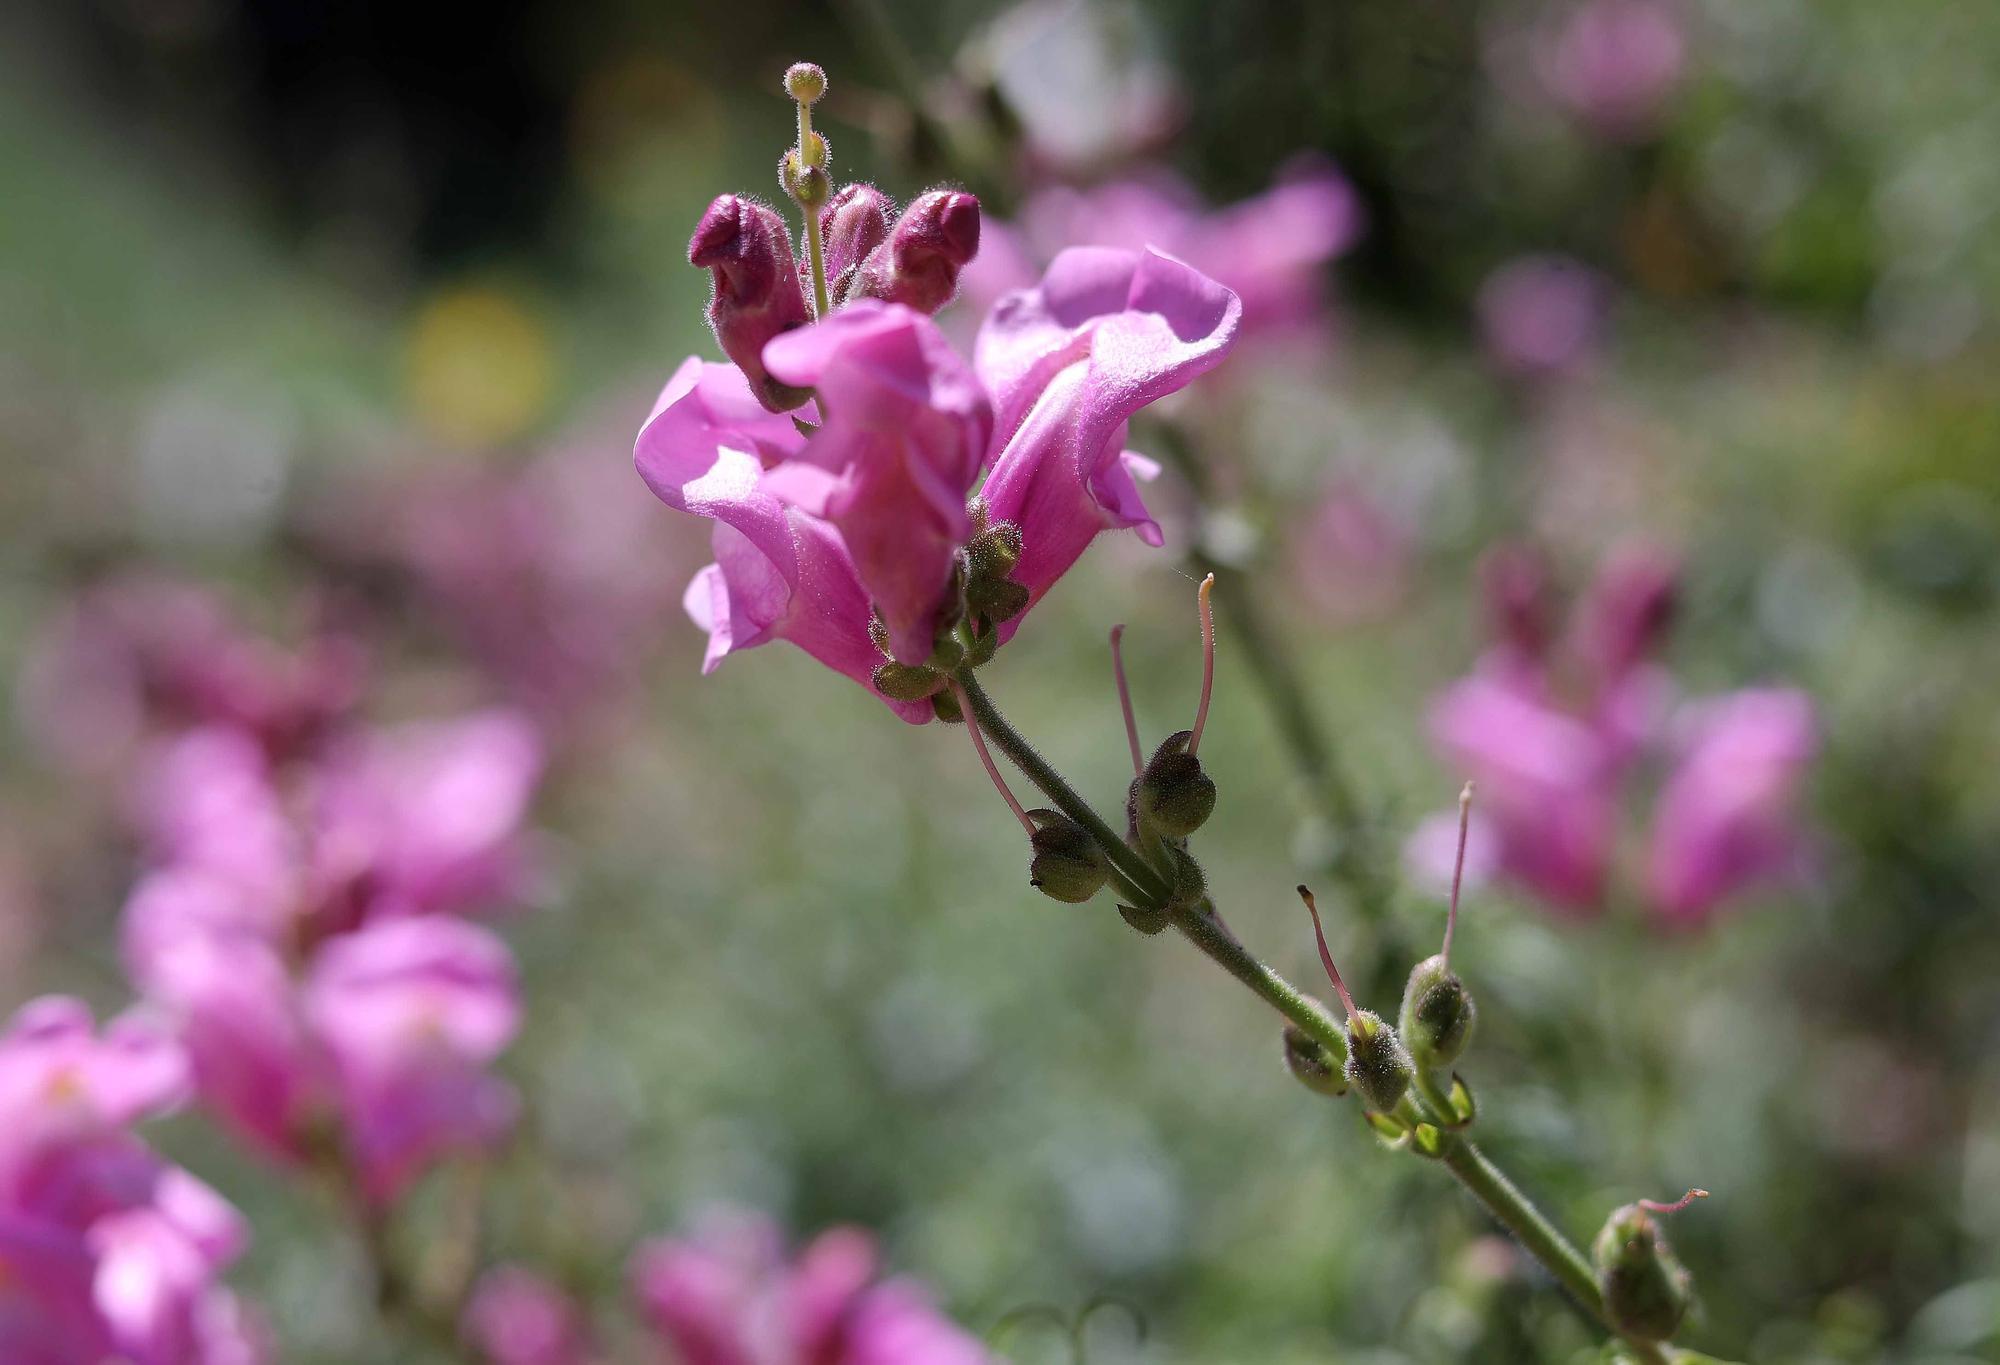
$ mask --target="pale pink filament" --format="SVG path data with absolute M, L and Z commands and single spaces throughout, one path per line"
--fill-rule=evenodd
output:
M 1001 796 L 1031 838 L 1036 832 L 1036 827 L 1009 789 L 990 754 L 962 684 L 953 679 L 952 686 L 974 746 L 987 773 Z
M 1689 1190 L 1677 1201 L 1670 1203 L 1645 1199 L 1637 1201 L 1640 1207 L 1657 1214 L 1671 1214 L 1683 1210 L 1696 1200 L 1709 1197 L 1709 1193 L 1706 1189 L 1694 1188 Z
M 1134 769 L 1135 775 L 1143 773 L 1144 762 L 1122 656 L 1121 641 L 1125 626 L 1121 623 L 1111 627 L 1110 640 L 1115 682 Z
M 1468 780 L 1462 789 L 1459 799 L 1460 816 L 1457 847 L 1450 896 L 1447 925 L 1441 951 L 1442 962 L 1448 968 L 1458 914 L 1461 884 L 1469 830 L 1469 817 L 1475 786 Z
M 1215 576 L 1211 572 L 1203 580 L 1198 590 L 1198 605 L 1202 623 L 1204 672 L 1199 705 L 1194 725 L 1187 746 L 1187 752 L 1191 758 L 1196 755 L 1209 710 L 1214 676 L 1215 656 L 1214 628 L 1211 595 Z
M 1319 955 L 1324 968 L 1341 1000 L 1350 1022 L 1358 1012 L 1331 956 L 1323 930 L 1313 893 L 1301 883 L 1296 889 L 1311 916 Z

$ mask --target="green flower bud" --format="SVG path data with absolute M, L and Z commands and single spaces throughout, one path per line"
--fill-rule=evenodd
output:
M 884 696 L 896 701 L 913 702 L 932 697 L 946 687 L 947 681 L 944 675 L 930 668 L 890 662 L 878 666 L 872 673 L 874 688 Z
M 1344 1096 L 1348 1088 L 1342 1063 L 1325 1045 L 1295 1026 L 1289 1025 L 1283 1031 L 1283 1048 L 1285 1064 L 1295 1079 L 1314 1093 L 1331 1097 Z
M 1472 996 L 1441 954 L 1420 961 L 1408 979 L 1399 1017 L 1399 1029 L 1415 1061 L 1424 1066 L 1447 1066 L 1461 1054 L 1473 1035 L 1477 1010 Z
M 806 210 L 816 210 L 824 206 L 832 196 L 831 180 L 823 167 L 805 164 L 797 147 L 784 152 L 780 166 L 780 183 L 787 195 Z
M 1054 809 L 1039 808 L 1026 813 L 1036 827 L 1032 837 L 1031 885 L 1051 898 L 1065 903 L 1076 904 L 1089 901 L 1107 882 L 1111 868 L 1105 852 L 1079 824 Z
M 1164 931 L 1170 922 L 1170 912 L 1164 909 L 1143 908 L 1120 904 L 1118 909 L 1121 916 L 1130 927 L 1147 936 L 1154 936 Z
M 1012 522 L 1002 521 L 989 526 L 971 539 L 965 547 L 969 569 L 973 578 L 1004 579 L 1014 570 L 1024 549 L 1020 527 Z
M 1214 809 L 1217 793 L 1214 781 L 1205 774 L 1197 758 L 1185 751 L 1193 732 L 1182 730 L 1163 742 L 1137 781 L 1135 792 L 1135 807 L 1138 818 L 1169 839 L 1186 839 L 1206 822 Z
M 1692 1278 L 1672 1251 L 1652 1214 L 1639 1202 L 1615 1209 L 1593 1243 L 1593 1258 L 1608 1317 L 1620 1332 L 1644 1341 L 1667 1341 L 1675 1334 L 1692 1303 Z
M 816 64 L 808 62 L 798 62 L 789 67 L 784 76 L 784 87 L 788 96 L 798 103 L 810 105 L 818 101 L 826 92 L 827 80 L 824 70 Z
M 1414 1078 L 1414 1064 L 1396 1031 L 1371 1011 L 1359 1010 L 1350 1019 L 1347 1031 L 1349 1053 L 1345 1068 L 1346 1077 L 1372 1112 L 1385 1113 L 1395 1109 Z
M 991 622 L 997 623 L 1008 620 L 1025 610 L 1031 598 L 1031 591 L 1025 586 L 1004 578 L 988 578 L 976 577 L 967 582 L 966 601 L 971 610 L 983 615 Z

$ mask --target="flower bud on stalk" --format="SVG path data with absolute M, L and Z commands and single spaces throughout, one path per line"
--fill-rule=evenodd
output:
M 1217 787 L 1188 748 L 1193 731 L 1180 731 L 1163 742 L 1134 785 L 1134 803 L 1138 819 L 1169 839 L 1185 839 L 1199 829 L 1211 816 L 1217 800 Z
M 854 183 L 842 187 L 830 200 L 822 220 L 831 303 L 837 308 L 846 302 L 861 263 L 887 239 L 890 231 L 889 199 L 870 184 Z
M 798 276 L 784 219 L 764 205 L 727 193 L 712 201 L 689 242 L 688 258 L 693 265 L 711 270 L 715 287 L 707 315 L 719 345 L 748 381 L 753 392 L 766 409 L 778 413 L 802 406 L 811 396 L 810 391 L 781 383 L 768 373 L 761 358 L 764 346 L 775 337 L 809 322 L 812 318 Z
M 1450 953 L 1455 931 L 1474 786 L 1469 781 L 1461 791 L 1459 837 L 1444 941 L 1440 953 L 1419 963 L 1408 979 L 1399 1017 L 1400 1030 L 1417 1064 L 1427 1067 L 1449 1066 L 1461 1054 L 1470 1041 L 1476 1021 L 1476 1003 L 1460 978 L 1450 968 Z
M 1031 885 L 1053 899 L 1074 905 L 1089 901 L 1103 888 L 1112 870 L 1107 855 L 1087 831 L 1069 817 L 1053 809 L 1039 808 L 1026 812 L 1033 825 L 1031 873 Z
M 1380 1115 L 1395 1109 L 1415 1077 L 1415 1067 L 1397 1032 L 1371 1011 L 1357 1009 L 1340 975 L 1328 948 L 1313 893 L 1302 884 L 1295 888 L 1312 919 L 1317 949 L 1324 967 L 1347 1013 L 1345 1077 L 1360 1093 L 1369 1110 Z
M 955 296 L 960 271 L 978 252 L 981 225 L 979 200 L 963 191 L 931 191 L 914 200 L 898 220 L 888 238 L 864 259 L 848 292 L 849 299 L 874 298 L 905 305 L 927 314 L 934 314 Z
M 1672 1205 L 1644 1199 L 1615 1209 L 1593 1243 L 1593 1258 L 1608 1317 L 1621 1333 L 1645 1341 L 1667 1341 L 1676 1333 L 1693 1300 L 1692 1277 L 1672 1251 L 1653 1214 L 1675 1212 L 1708 1193 L 1697 1188 Z
M 1346 1095 L 1348 1089 L 1343 1062 L 1321 1043 L 1295 1026 L 1288 1025 L 1283 1031 L 1284 1062 L 1291 1073 L 1303 1086 L 1315 1093 L 1331 1097 Z

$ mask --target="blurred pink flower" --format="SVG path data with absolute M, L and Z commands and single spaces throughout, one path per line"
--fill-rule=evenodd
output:
M 599 1357 L 583 1309 L 573 1298 L 532 1271 L 518 1266 L 504 1265 L 485 1272 L 472 1293 L 465 1312 L 461 1334 L 491 1365 L 588 1365 Z
M 1405 593 L 1410 570 L 1412 530 L 1407 521 L 1357 482 L 1343 477 L 1329 486 L 1288 539 L 1292 577 L 1309 604 L 1327 619 L 1337 622 L 1376 619 L 1388 614 Z
M 1491 273 L 1481 287 L 1475 304 L 1486 351 L 1503 370 L 1525 377 L 1542 378 L 1573 373 L 1586 365 L 1598 343 L 1607 302 L 1608 287 L 1600 275 L 1567 256 L 1542 255 L 1517 258 Z
M 873 1239 L 857 1229 L 837 1229 L 823 1234 L 787 1265 L 781 1233 L 770 1223 L 754 1217 L 718 1215 L 687 1240 L 662 1240 L 640 1248 L 633 1261 L 632 1282 L 644 1319 L 685 1365 L 982 1365 L 991 1358 L 978 1342 L 938 1313 L 920 1287 L 907 1279 L 881 1282 Z
M 520 1005 L 511 955 L 500 941 L 482 928 L 451 918 L 434 917 L 375 925 L 330 943 L 312 965 L 303 986 L 302 1016 L 331 1064 L 347 1156 L 359 1173 L 364 1194 L 381 1205 L 390 1202 L 433 1162 L 447 1154 L 486 1149 L 510 1129 L 517 1105 L 513 1090 L 487 1070 L 519 1029 Z
M 1326 265 L 1358 241 L 1363 227 L 1362 209 L 1353 187 L 1327 162 L 1306 156 L 1286 165 L 1274 187 L 1265 193 L 1218 210 L 1209 210 L 1183 180 L 1163 168 L 1089 189 L 1052 188 L 1039 191 L 1026 204 L 1019 229 L 990 224 L 984 249 L 965 271 L 966 298 L 982 311 L 1008 292 L 1033 285 L 1039 261 L 1049 261 L 1069 246 L 1100 246 L 1139 251 L 1149 247 L 1181 261 L 1239 295 L 1244 339 L 1278 336 L 1296 340 L 1323 326 L 1326 313 Z
M 1789 689 L 1754 689 L 1731 693 L 1688 709 L 1678 747 L 1678 762 L 1661 791 L 1655 813 L 1648 869 L 1650 899 L 1671 922 L 1699 926 L 1730 896 L 1798 871 L 1803 843 L 1797 812 L 1798 791 L 1817 750 L 1817 724 L 1812 703 L 1804 694 Z
M 967 368 L 927 317 L 897 305 L 862 301 L 772 343 L 765 358 L 779 377 L 818 388 L 823 422 L 803 430 L 758 408 L 740 375 L 691 359 L 672 378 L 635 446 L 635 463 L 648 486 L 669 506 L 713 519 L 716 559 L 688 589 L 689 614 L 711 632 L 707 668 L 730 652 L 782 638 L 869 687 L 883 656 L 870 639 L 870 618 L 879 611 L 893 656 L 907 663 L 927 658 L 941 613 L 950 608 L 956 552 L 973 526 L 966 500 L 982 470 L 992 466 L 980 495 L 991 518 L 1018 524 L 1025 547 L 1012 577 L 1038 600 L 1102 530 L 1130 526 L 1159 543 L 1132 476 L 1149 464 L 1122 449 L 1126 423 L 1134 412 L 1220 362 L 1233 342 L 1240 306 L 1230 291 L 1159 254 L 1092 250 L 1064 253 L 1039 288 L 1009 297 L 982 330 L 975 367 Z M 929 719 L 928 703 L 890 703 L 908 721 Z M 1003 639 L 1019 626 L 1018 614 L 1002 626 Z
M 24 728 L 50 756 L 82 774 L 101 776 L 117 770 L 151 734 L 190 725 L 217 723 L 238 727 L 275 755 L 300 751 L 354 707 L 367 673 L 366 653 L 358 640 L 340 633 L 319 633 L 294 653 L 241 630 L 215 595 L 203 588 L 159 578 L 137 576 L 108 581 L 81 592 L 34 640 L 20 674 L 16 699 Z
M 1794 805 L 1814 748 L 1812 703 L 1801 693 L 1782 690 L 1740 692 L 1681 708 L 1679 757 L 1655 805 L 1648 866 L 1635 871 L 1621 866 L 1634 777 L 1670 733 L 1672 684 L 1654 659 L 1669 624 L 1678 583 L 1678 563 L 1656 548 L 1639 545 L 1612 554 L 1560 632 L 1548 572 L 1532 551 L 1502 546 L 1482 568 L 1495 643 L 1469 677 L 1447 688 L 1432 704 L 1431 727 L 1436 746 L 1453 768 L 1478 783 L 1472 872 L 1492 871 L 1566 914 L 1597 913 L 1619 880 L 1637 882 L 1651 909 L 1670 923 L 1700 923 L 1731 894 L 1797 868 L 1800 837 Z M 1409 857 L 1436 881 L 1448 870 L 1450 813 L 1428 819 L 1410 841 Z
M 186 1063 L 177 1046 L 153 1024 L 129 1015 L 99 1034 L 81 1002 L 53 996 L 25 1005 L 0 1041 L 0 1359 L 74 1365 L 117 1357 L 141 1365 L 254 1365 L 268 1356 L 259 1327 L 217 1283 L 217 1276 L 242 1250 L 248 1234 L 239 1215 L 211 1189 L 161 1159 L 130 1132 L 130 1125 L 174 1105 L 185 1091 Z
M 1686 36 L 1679 7 L 1664 0 L 1585 0 L 1560 21 L 1537 33 L 1533 55 L 1535 73 L 1550 96 L 1597 135 L 1611 141 L 1631 141 L 1653 132 L 1665 102 L 1681 81 L 1686 59 Z

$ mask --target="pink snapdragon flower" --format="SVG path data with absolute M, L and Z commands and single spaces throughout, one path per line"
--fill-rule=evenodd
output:
M 116 1358 L 142 1365 L 255 1365 L 269 1356 L 262 1329 L 218 1282 L 218 1276 L 241 1252 L 247 1236 L 241 1217 L 208 1187 L 158 1157 L 130 1131 L 132 1123 L 173 1107 L 186 1092 L 187 1064 L 174 1042 L 153 1023 L 136 1016 L 121 1017 L 99 1034 L 81 1002 L 52 996 L 24 1006 L 0 1041 L 0 1358 L 29 1365 L 81 1365 Z
M 533 861 L 522 826 L 541 771 L 541 747 L 534 728 L 514 712 L 495 711 L 383 730 L 342 732 L 315 761 L 280 770 L 243 731 L 217 728 L 195 729 L 166 747 L 138 785 L 137 818 L 156 865 L 133 892 L 124 925 L 128 959 L 150 956 L 160 939 L 187 932 L 242 931 L 289 952 L 369 921 L 425 914 L 474 912 L 515 902 L 533 879 Z
M 490 1074 L 490 1066 L 518 1030 L 520 1008 L 512 961 L 504 945 L 488 931 L 457 919 L 435 917 L 377 922 L 328 942 L 297 978 L 273 946 L 250 939 L 187 937 L 175 941 L 138 967 L 149 994 L 179 1021 L 202 1102 L 224 1125 L 266 1156 L 288 1165 L 305 1165 L 331 1149 L 353 1173 L 364 1196 L 387 1205 L 440 1159 L 490 1149 L 510 1128 L 517 1102 L 510 1087 Z
M 1795 814 L 1798 792 L 1817 750 L 1817 725 L 1813 707 L 1806 695 L 1790 689 L 1754 689 L 1733 693 L 1689 709 L 1676 748 L 1678 760 L 1657 800 L 1647 872 L 1649 897 L 1660 912 L 1676 925 L 1697 926 L 1739 891 L 1797 874 L 1803 849 Z
M 760 1218 L 718 1215 L 687 1240 L 661 1240 L 641 1248 L 632 1262 L 632 1284 L 645 1321 L 684 1365 L 981 1365 L 992 1358 L 977 1341 L 939 1314 L 919 1285 L 904 1279 L 881 1281 L 874 1241 L 858 1229 L 837 1229 L 823 1234 L 788 1264 L 779 1230 Z
M 1088 189 L 1057 187 L 1041 190 L 1028 200 L 1018 227 L 990 225 L 986 248 L 965 272 L 968 298 L 985 306 L 1034 280 L 1038 266 L 1071 246 L 1104 246 L 1136 251 L 1152 248 L 1180 260 L 1239 295 L 1244 337 L 1298 340 L 1318 332 L 1327 317 L 1325 266 L 1355 245 L 1365 225 L 1359 198 L 1350 183 L 1329 162 L 1306 156 L 1289 164 L 1267 192 L 1218 210 L 1209 210 L 1186 182 L 1163 168 Z
M 1134 412 L 1220 362 L 1233 342 L 1241 305 L 1227 289 L 1159 253 L 1093 250 L 1064 253 L 1037 288 L 1005 298 L 985 323 L 971 367 L 958 358 L 928 316 L 900 304 L 863 300 L 768 344 L 762 361 L 779 381 L 817 389 L 819 399 L 800 413 L 813 427 L 765 411 L 740 373 L 690 360 L 672 378 L 635 445 L 635 463 L 647 484 L 667 505 L 712 519 L 715 562 L 698 574 L 687 595 L 688 612 L 710 634 L 707 669 L 735 650 L 787 638 L 830 667 L 868 686 L 885 657 L 870 635 L 874 617 L 886 628 L 887 658 L 914 665 L 929 657 L 938 626 L 955 610 L 954 565 L 975 517 L 967 501 L 977 490 L 986 518 L 1017 524 L 1025 547 L 1012 578 L 1038 601 L 1099 532 L 1126 526 L 1159 543 L 1132 476 L 1151 467 L 1124 449 L 1125 425 Z M 928 703 L 890 702 L 905 719 L 920 722 L 932 714 Z M 1019 627 L 1018 613 L 1001 625 L 1002 639 Z
M 1448 762 L 1478 783 L 1473 868 L 1485 867 L 1561 912 L 1584 916 L 1600 911 L 1616 886 L 1632 883 L 1664 922 L 1700 924 L 1729 898 L 1799 869 L 1797 796 L 1815 749 L 1813 706 L 1803 694 L 1786 689 L 1748 690 L 1675 708 L 1669 679 L 1655 658 L 1671 619 L 1678 571 L 1670 557 L 1644 546 L 1614 554 L 1560 630 L 1547 571 L 1533 555 L 1509 546 L 1489 557 L 1484 577 L 1495 642 L 1470 675 L 1442 692 L 1430 708 L 1433 738 Z M 1671 764 L 1653 811 L 1650 853 L 1642 870 L 1623 866 L 1633 790 L 1658 758 Z M 1413 836 L 1410 854 L 1430 866 L 1448 853 L 1452 815 L 1439 814 Z

